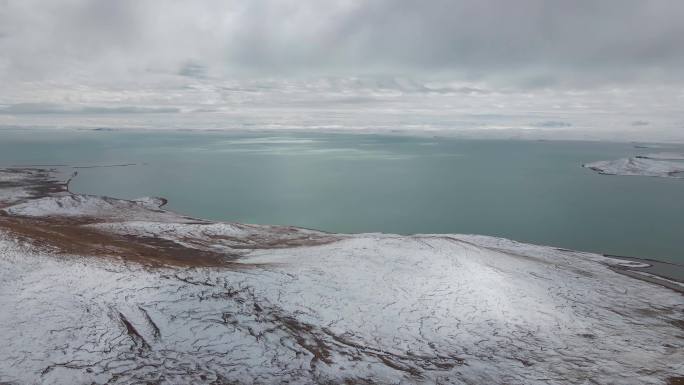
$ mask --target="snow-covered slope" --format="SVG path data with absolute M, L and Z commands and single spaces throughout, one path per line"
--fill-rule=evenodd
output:
M 599 161 L 585 164 L 582 166 L 591 169 L 601 174 L 616 175 L 639 176 L 668 177 L 671 178 L 684 178 L 684 162 L 677 162 L 665 160 L 671 158 L 657 158 L 633 157 L 631 158 L 624 158 L 608 161 Z
M 68 194 L 57 196 L 49 196 L 14 205 L 5 209 L 6 213 L 13 215 L 39 217 L 48 216 L 63 216 L 68 217 L 72 216 L 91 217 L 97 216 L 103 218 L 118 218 L 125 219 L 132 215 L 152 217 L 160 217 L 165 213 L 157 209 L 165 202 L 157 198 L 144 197 L 137 200 L 126 200 L 85 195 Z
M 337 384 L 549 384 L 663 384 L 684 374 L 684 298 L 681 293 L 619 273 L 635 262 L 482 236 L 440 235 L 329 234 L 303 229 L 196 221 L 147 205 L 74 197 L 72 202 L 86 202 L 87 216 L 80 216 L 78 203 L 63 213 L 43 201 L 47 196 L 5 208 L 0 223 L 0 383 L 25 384 L 157 383 L 180 384 Z M 143 250 L 126 248 L 119 239 L 188 254 L 185 264 L 147 265 Z M 96 254 L 65 247 L 63 240 L 73 229 L 101 245 Z M 210 266 L 190 262 L 207 251 L 224 256 L 225 262 Z M 110 205 L 117 207 L 118 215 L 110 215 Z M 106 248 L 105 240 L 117 246 Z M 96 216 L 101 206 L 105 215 Z

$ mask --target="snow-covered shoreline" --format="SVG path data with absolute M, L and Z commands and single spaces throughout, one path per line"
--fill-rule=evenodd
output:
M 623 274 L 644 266 L 632 261 L 485 236 L 432 234 L 408 236 L 385 234 L 333 234 L 290 227 L 211 222 L 190 218 L 159 208 L 162 201 L 150 199 L 132 201 L 70 193 L 50 171 L 0 170 L 0 231 L 0 327 L 0 383 L 88 384 L 93 383 L 314 383 L 398 383 L 403 384 L 558 383 L 662 384 L 684 376 L 684 297 L 674 290 Z
M 583 167 L 591 169 L 601 174 L 612 175 L 661 177 L 672 178 L 684 178 L 684 161 L 684 154 L 676 153 L 656 153 L 650 154 L 640 155 L 633 157 L 607 161 L 600 161 L 584 164 Z

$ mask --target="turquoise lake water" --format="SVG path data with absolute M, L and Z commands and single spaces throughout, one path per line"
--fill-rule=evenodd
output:
M 644 177 L 602 176 L 580 166 L 587 162 L 612 159 L 648 152 L 684 150 L 680 145 L 664 149 L 637 149 L 629 143 L 480 140 L 426 137 L 278 132 L 194 132 L 172 131 L 156 132 L 45 130 L 36 131 L 0 130 L 0 166 L 37 164 L 100 165 L 131 163 L 135 166 L 80 169 L 71 191 L 127 198 L 162 195 L 170 200 L 168 208 L 188 215 L 217 220 L 267 224 L 286 224 L 337 232 L 442 233 L 471 233 L 501 236 L 521 241 L 589 251 L 684 262 L 684 180 Z

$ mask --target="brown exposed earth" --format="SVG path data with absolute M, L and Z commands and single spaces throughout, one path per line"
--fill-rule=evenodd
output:
M 6 215 L 0 215 L 0 229 L 39 246 L 48 247 L 54 252 L 66 255 L 87 255 L 119 258 L 126 261 L 137 262 L 151 267 L 168 265 L 179 266 L 224 266 L 229 265 L 234 256 L 189 248 L 174 242 L 155 237 L 137 237 L 112 234 L 84 227 L 79 221 L 62 218 L 37 218 L 13 217 Z

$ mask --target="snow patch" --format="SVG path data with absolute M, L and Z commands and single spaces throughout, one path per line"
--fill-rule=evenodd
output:
M 98 196 L 73 194 L 58 196 L 50 196 L 37 199 L 7 207 L 3 210 L 11 215 L 35 217 L 49 216 L 83 217 L 118 218 L 122 219 L 143 217 L 170 218 L 179 219 L 178 215 L 160 210 L 159 206 L 165 201 L 161 198 L 141 198 L 137 200 L 125 200 Z

